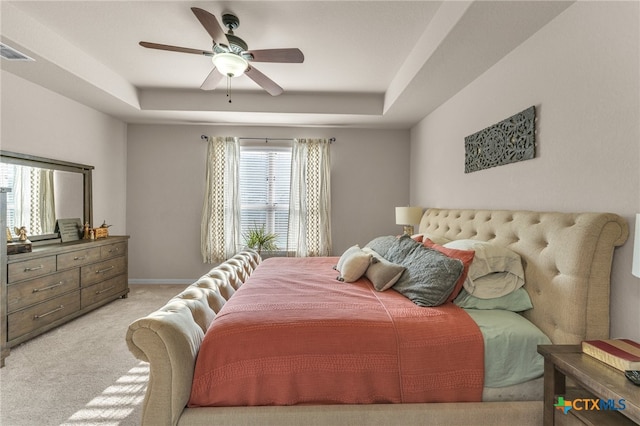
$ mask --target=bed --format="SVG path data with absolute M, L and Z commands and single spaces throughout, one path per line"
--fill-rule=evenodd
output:
M 411 424 L 458 425 L 479 424 L 542 424 L 542 398 L 504 398 L 484 392 L 478 402 L 315 404 L 199 407 L 190 402 L 198 354 L 206 333 L 216 316 L 237 291 L 243 293 L 242 284 L 248 281 L 261 262 L 260 256 L 248 249 L 216 267 L 157 311 L 132 323 L 128 329 L 126 339 L 130 351 L 139 359 L 150 363 L 150 378 L 143 406 L 142 424 L 154 425 L 239 424 L 310 425 Z M 435 239 L 485 241 L 511 250 L 521 256 L 524 276 L 524 287 L 534 307 L 523 312 L 522 316 L 544 333 L 553 344 L 575 344 L 587 339 L 607 338 L 609 333 L 609 293 L 611 265 L 615 247 L 623 244 L 628 236 L 627 222 L 618 215 L 607 213 L 571 213 L 489 210 L 429 209 L 423 215 L 418 232 Z M 541 389 L 540 379 L 529 381 L 535 389 Z

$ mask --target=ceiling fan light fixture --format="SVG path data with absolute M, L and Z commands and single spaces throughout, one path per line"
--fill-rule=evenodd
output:
M 218 53 L 211 58 L 214 65 L 222 75 L 230 77 L 237 77 L 242 75 L 248 67 L 248 61 L 239 55 L 232 53 Z

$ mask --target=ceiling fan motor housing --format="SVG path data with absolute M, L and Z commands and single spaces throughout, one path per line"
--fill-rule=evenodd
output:
M 222 20 L 225 27 L 226 27 L 231 31 L 232 31 L 238 28 L 239 24 L 239 18 L 236 16 L 232 14 L 223 14 L 222 16 Z
M 213 49 L 215 53 L 231 52 L 233 53 L 240 54 L 240 53 L 248 50 L 248 44 L 242 39 L 234 35 L 233 30 L 237 29 L 239 25 L 239 18 L 232 14 L 222 14 L 222 20 L 224 25 L 228 30 L 226 37 L 229 43 L 228 50 L 218 45 L 214 44 Z M 250 59 L 249 57 L 244 59 Z

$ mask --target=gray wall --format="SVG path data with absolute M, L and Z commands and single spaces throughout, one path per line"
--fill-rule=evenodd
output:
M 127 232 L 125 217 L 126 207 L 126 131 L 127 125 L 121 121 L 57 94 L 7 72 L 2 70 L 1 111 L 1 128 L 0 149 L 95 166 L 93 174 L 93 201 L 95 226 L 99 226 L 104 220 L 113 225 L 109 233 L 121 235 Z
M 411 156 L 411 201 L 424 207 L 523 209 L 561 211 L 602 211 L 619 213 L 628 220 L 632 237 L 635 224 L 635 214 L 640 212 L 640 170 L 639 2 L 578 2 L 412 129 Z M 464 173 L 464 138 L 532 105 L 537 107 L 536 133 L 538 152 L 535 159 L 467 174 Z M 611 300 L 611 336 L 640 340 L 640 279 L 631 275 L 633 237 L 616 250 L 613 266 Z
M 401 228 L 395 225 L 395 206 L 407 205 L 409 198 L 409 130 L 373 130 L 309 128 L 243 127 L 156 125 L 128 125 L 128 149 L 127 222 L 131 237 L 129 275 L 133 282 L 186 282 L 197 278 L 208 271 L 213 265 L 203 264 L 200 252 L 200 220 L 204 191 L 206 143 L 201 140 L 201 135 L 281 138 L 302 137 L 336 137 L 336 142 L 331 145 L 332 177 L 332 229 L 333 255 L 339 255 L 348 247 L 357 243 L 363 245 L 375 236 L 399 233 Z

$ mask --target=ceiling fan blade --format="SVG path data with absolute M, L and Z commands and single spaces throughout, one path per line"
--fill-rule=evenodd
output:
M 300 49 L 296 48 L 286 48 L 282 49 L 275 49 L 253 50 L 248 51 L 253 57 L 252 61 L 259 62 L 267 62 L 290 63 L 302 63 L 304 60 L 304 56 Z
M 214 67 L 204 81 L 200 87 L 200 89 L 205 90 L 214 90 L 222 79 L 223 75 Z
M 250 66 L 245 72 L 245 74 L 260 86 L 273 96 L 279 96 L 283 91 L 283 89 L 273 81 L 255 68 Z
M 216 17 L 210 13 L 202 9 L 195 7 L 190 8 L 192 11 L 216 44 L 228 47 L 229 43 L 225 33 L 218 21 Z
M 209 56 L 213 56 L 213 52 L 196 49 L 182 47 L 162 44 L 153 43 L 141 41 L 139 44 L 144 47 L 154 49 L 172 51 L 194 54 Z

